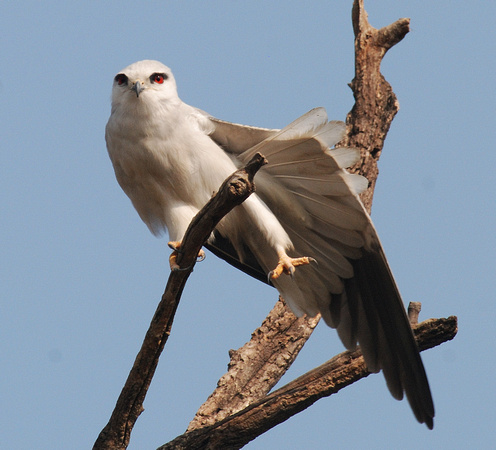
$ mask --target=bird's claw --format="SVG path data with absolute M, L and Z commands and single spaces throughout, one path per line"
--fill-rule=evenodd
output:
M 168 244 L 169 248 L 170 248 L 174 251 L 178 253 L 182 252 L 181 251 L 180 249 L 181 245 L 181 241 L 169 241 Z
M 180 246 L 181 248 L 181 242 L 177 241 L 171 241 L 167 244 L 173 251 L 169 258 L 169 262 L 171 271 L 181 271 L 190 270 L 191 266 L 185 268 L 181 268 L 177 263 L 177 257 L 181 251 Z M 204 260 L 206 256 L 204 250 L 200 248 L 197 258 L 197 262 L 200 262 Z
M 279 261 L 275 269 L 269 272 L 268 277 L 268 281 L 279 278 L 283 273 L 289 275 L 293 278 L 297 267 L 303 265 L 307 265 L 313 262 L 318 263 L 315 259 L 311 257 L 306 257 L 292 258 L 285 254 L 280 256 Z

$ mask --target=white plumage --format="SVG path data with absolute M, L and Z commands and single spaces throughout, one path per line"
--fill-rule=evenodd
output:
M 368 186 L 364 177 L 345 171 L 360 158 L 359 150 L 349 148 L 332 148 L 345 134 L 345 124 L 337 121 L 328 122 L 325 110 L 317 107 L 281 130 L 250 127 L 222 121 L 184 103 L 179 99 L 174 78 L 170 69 L 159 62 L 146 60 L 135 63 L 122 70 L 115 78 L 112 94 L 112 112 L 106 128 L 107 147 L 119 183 L 150 230 L 157 236 L 167 229 L 171 241 L 181 241 L 191 220 L 226 178 L 259 151 L 269 162 L 255 176 L 257 191 L 221 221 L 205 246 L 219 256 L 242 270 L 263 281 L 284 255 L 313 257 L 318 263 L 297 267 L 293 277 L 283 275 L 271 281 L 297 315 L 321 313 L 327 324 L 335 328 L 346 347 L 351 349 L 360 344 L 369 370 L 375 372 L 382 369 L 392 395 L 399 399 L 406 393 L 417 419 L 432 429 L 434 412 L 429 386 L 401 299 L 373 225 L 357 195 Z

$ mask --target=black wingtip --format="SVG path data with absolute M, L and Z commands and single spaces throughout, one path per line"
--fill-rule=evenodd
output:
M 220 235 L 218 231 L 214 229 L 214 240 L 205 244 L 205 247 L 218 257 L 224 260 L 236 268 L 266 284 L 273 286 L 271 282 L 268 278 L 266 272 L 261 268 L 256 259 L 249 249 L 245 246 L 244 251 L 245 255 L 244 262 L 240 261 L 236 251 L 230 241 L 226 238 Z
M 433 430 L 434 425 L 433 418 L 427 418 L 425 422 L 427 426 L 430 429 L 428 430 Z

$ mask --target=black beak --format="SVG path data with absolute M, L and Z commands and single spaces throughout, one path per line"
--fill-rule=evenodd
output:
M 136 81 L 131 89 L 132 90 L 135 92 L 137 97 L 139 97 L 140 93 L 144 90 L 144 86 L 142 85 L 140 81 Z

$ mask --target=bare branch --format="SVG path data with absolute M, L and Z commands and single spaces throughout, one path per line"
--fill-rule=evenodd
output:
M 305 409 L 321 398 L 329 396 L 337 392 L 343 388 L 369 375 L 363 358 L 359 349 L 353 352 L 345 351 L 318 367 L 289 383 L 261 400 L 250 405 L 242 411 L 227 418 L 213 425 L 188 432 L 159 448 L 159 450 L 199 449 L 238 449 L 266 431 Z M 431 319 L 421 323 L 414 330 L 418 346 L 422 350 L 428 349 L 454 338 L 457 332 L 457 317 L 451 317 L 444 319 Z
M 393 91 L 380 72 L 380 63 L 387 50 L 402 39 L 408 31 L 409 19 L 402 19 L 378 31 L 370 25 L 362 1 L 355 1 L 352 14 L 353 25 L 355 32 L 355 56 L 356 62 L 355 77 L 351 85 L 355 98 L 355 105 L 347 117 L 348 133 L 345 139 L 339 144 L 361 148 L 362 160 L 352 170 L 369 178 L 369 187 L 361 198 L 370 213 L 373 193 L 378 173 L 377 164 L 386 134 L 399 106 Z M 239 410 L 249 404 L 259 400 L 275 385 L 288 369 L 317 324 L 319 317 L 310 322 L 296 318 L 288 308 L 281 310 L 279 301 L 265 320 L 263 324 L 286 324 L 297 323 L 301 337 L 296 341 L 294 335 L 286 332 L 284 326 L 274 328 L 272 332 L 266 333 L 264 326 L 254 332 L 250 341 L 234 353 L 228 368 L 228 372 L 219 380 L 217 388 L 200 408 L 189 426 L 188 431 L 208 424 L 212 424 Z M 259 334 L 262 328 L 266 334 L 263 340 Z M 273 355 L 266 359 L 258 355 Z M 276 359 L 280 364 L 273 364 Z
M 186 232 L 177 262 L 182 270 L 172 271 L 169 277 L 165 291 L 156 311 L 137 357 L 119 397 L 109 422 L 101 432 L 94 445 L 93 449 L 126 449 L 129 442 L 131 432 L 135 422 L 143 410 L 143 403 L 161 353 L 169 336 L 176 310 L 185 284 L 193 269 L 198 252 L 217 224 L 228 212 L 241 203 L 254 191 L 253 176 L 266 161 L 264 157 L 257 153 L 245 168 L 237 171 L 223 183 L 218 192 L 195 217 Z
M 228 368 L 228 372 L 219 380 L 217 388 L 200 408 L 189 426 L 187 431 L 213 424 L 245 408 L 254 402 L 265 397 L 278 381 L 296 357 L 311 333 L 319 321 L 320 316 L 312 318 L 303 317 L 299 319 L 291 313 L 281 297 L 271 312 L 259 328 L 255 330 L 250 341 L 237 351 L 231 350 L 230 354 L 231 358 Z M 265 343 L 270 341 L 271 345 Z
M 363 0 L 355 0 L 352 12 L 352 19 L 355 36 L 355 76 L 350 85 L 355 99 L 355 104 L 347 117 L 348 134 L 341 144 L 359 148 L 362 156 L 361 161 L 350 170 L 359 173 L 367 178 L 369 182 L 369 188 L 361 196 L 362 201 L 370 213 L 375 185 L 378 174 L 377 162 L 380 156 L 389 127 L 399 109 L 399 104 L 393 90 L 380 71 L 380 67 L 383 57 L 390 48 L 399 42 L 409 32 L 409 19 L 400 19 L 392 24 L 378 30 L 369 24 L 368 17 L 363 5 Z
M 417 325 L 418 323 L 418 319 L 421 309 L 421 303 L 419 302 L 410 302 L 407 310 L 408 314 L 409 321 L 412 327 Z
M 283 303 L 279 301 L 249 342 L 237 351 L 232 351 L 228 372 L 220 379 L 218 387 L 201 408 L 186 433 L 160 448 L 165 449 L 239 448 L 251 440 L 317 401 L 368 375 L 363 359 L 359 351 L 343 353 L 271 394 L 266 395 L 291 365 L 302 346 L 311 334 L 319 319 L 296 319 Z M 227 194 L 215 207 L 209 203 L 193 221 L 185 236 L 177 262 L 183 270 L 171 274 L 165 291 L 136 360 L 109 422 L 96 441 L 94 448 L 126 448 L 135 422 L 143 409 L 142 404 L 162 350 L 167 340 L 182 290 L 195 262 L 199 250 L 219 220 L 246 197 L 238 195 L 248 189 L 247 197 L 251 192 L 253 175 L 263 163 L 263 156 L 248 166 L 241 180 L 221 186 L 218 196 Z M 362 159 L 352 170 L 369 178 L 369 188 L 361 197 L 369 213 L 378 172 L 377 165 L 389 127 L 399 108 L 397 100 L 390 86 L 380 72 L 380 64 L 386 52 L 408 33 L 409 19 L 402 19 L 379 30 L 370 26 L 361 0 L 354 0 L 352 19 L 355 32 L 355 76 L 351 85 L 356 104 L 347 116 L 347 135 L 341 144 L 361 148 Z M 421 351 L 453 338 L 456 333 L 456 317 L 445 319 L 433 319 L 420 324 L 415 331 Z M 234 195 L 240 202 L 233 204 L 228 195 Z M 218 206 L 218 214 L 211 213 Z

